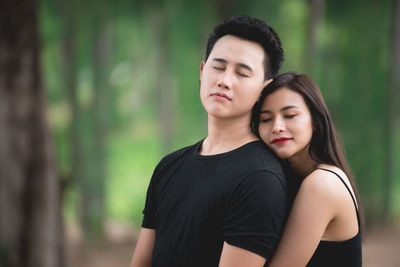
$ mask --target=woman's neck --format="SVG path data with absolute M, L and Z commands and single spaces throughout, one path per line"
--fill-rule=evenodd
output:
M 295 155 L 288 159 L 289 163 L 294 171 L 301 177 L 304 178 L 308 176 L 310 174 L 317 168 L 318 164 L 318 163 L 311 159 L 310 154 L 309 156 L 309 151 L 308 146 L 306 150 L 305 148 L 302 152 Z

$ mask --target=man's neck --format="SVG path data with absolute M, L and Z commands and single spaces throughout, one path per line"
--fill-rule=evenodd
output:
M 237 148 L 243 145 L 252 141 L 259 140 L 252 132 L 250 126 L 250 118 L 247 117 L 241 118 L 221 119 L 210 116 L 208 118 L 208 136 L 203 142 L 199 153 L 202 155 L 213 155 L 228 152 Z

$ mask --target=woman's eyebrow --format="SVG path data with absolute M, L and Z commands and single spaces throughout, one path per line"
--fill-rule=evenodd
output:
M 284 111 L 292 108 L 298 108 L 297 106 L 291 105 L 290 106 L 286 106 L 280 109 L 280 111 Z M 263 110 L 259 113 L 273 113 L 269 110 Z
M 291 105 L 290 106 L 286 106 L 281 109 L 281 111 L 287 110 L 293 108 L 299 108 L 297 106 Z

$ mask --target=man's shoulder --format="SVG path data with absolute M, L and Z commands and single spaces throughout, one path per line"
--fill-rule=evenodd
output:
M 156 168 L 156 172 L 162 173 L 163 172 L 170 167 L 176 162 L 195 150 L 197 148 L 200 141 L 196 143 L 182 148 L 168 154 L 161 159 Z
M 196 149 L 198 142 L 197 143 L 187 146 L 184 147 L 170 153 L 163 157 L 164 158 L 160 161 L 165 161 L 167 162 L 175 159 L 178 158 L 187 152 Z
M 270 172 L 282 174 L 282 170 L 281 165 L 278 159 L 270 149 L 261 141 L 255 141 L 253 146 L 249 146 L 249 148 L 246 152 L 245 158 L 250 164 L 254 166 L 253 169 L 254 171 L 259 170 L 265 170 Z
M 249 179 L 254 181 L 259 180 L 269 180 L 270 182 L 279 181 L 277 182 L 285 186 L 286 182 L 283 170 L 280 163 L 276 157 L 262 141 L 254 141 L 242 147 L 238 153 L 235 153 L 225 162 L 231 173 L 234 178 L 230 179 L 232 184 L 237 185 L 241 183 L 247 183 Z

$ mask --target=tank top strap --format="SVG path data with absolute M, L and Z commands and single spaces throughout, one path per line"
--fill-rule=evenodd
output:
M 357 219 L 359 227 L 360 227 L 360 220 L 358 208 L 356 202 L 355 197 L 354 197 L 352 192 L 346 183 L 341 176 L 334 171 L 328 169 L 322 168 L 316 168 L 318 169 L 330 172 L 336 175 L 342 182 L 345 186 L 349 193 L 353 201 L 354 206 L 355 206 L 357 217 Z

